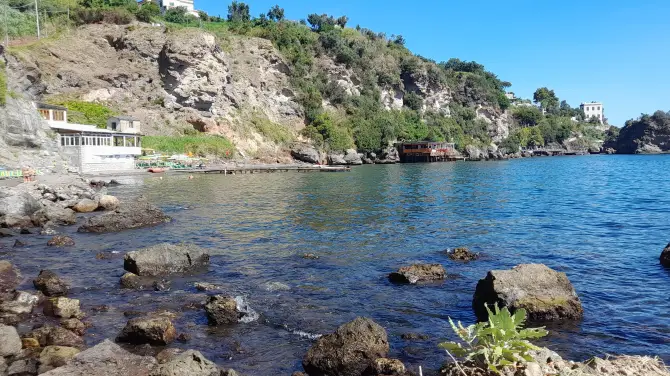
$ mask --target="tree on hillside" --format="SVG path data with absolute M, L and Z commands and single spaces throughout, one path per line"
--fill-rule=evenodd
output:
M 559 104 L 559 98 L 555 95 L 554 91 L 544 87 L 537 89 L 534 94 L 533 97 L 534 102 L 540 104 L 542 108 L 546 110 L 555 109 Z
M 143 4 L 135 15 L 138 20 L 142 22 L 151 22 L 152 17 L 156 17 L 160 15 L 161 11 L 160 12 L 160 7 L 154 1 Z
M 528 127 L 537 125 L 543 117 L 542 112 L 537 108 L 533 106 L 521 106 L 514 109 L 513 116 L 521 126 Z
M 187 10 L 186 7 L 176 7 L 168 9 L 165 13 L 164 17 L 167 22 L 178 23 L 189 23 L 189 18 L 187 14 Z
M 404 46 L 406 42 L 404 37 L 402 35 L 398 35 L 394 37 L 393 43 L 397 45 Z
M 228 21 L 235 22 L 248 22 L 250 19 L 250 15 L 249 6 L 242 2 L 233 1 L 228 7 Z
M 277 5 L 275 5 L 268 11 L 267 16 L 270 20 L 277 22 L 284 20 L 284 9 L 280 7 Z
M 341 17 L 337 20 L 333 17 L 326 14 L 320 14 L 322 15 L 314 14 L 309 14 L 307 20 L 307 21 L 311 26 L 312 30 L 318 32 L 322 32 L 332 30 L 336 24 L 340 24 L 342 21 L 345 25 L 348 20 L 345 16 Z
M 348 17 L 346 16 L 341 16 L 336 20 L 336 24 L 342 28 L 344 28 L 346 25 L 348 21 Z

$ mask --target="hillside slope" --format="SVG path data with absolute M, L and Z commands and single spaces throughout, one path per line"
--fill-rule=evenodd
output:
M 483 145 L 504 139 L 509 133 L 509 116 L 475 85 L 480 76 L 470 73 L 454 74 L 450 83 L 437 65 L 413 56 L 403 47 L 396 49 L 387 47 L 386 41 L 373 40 L 352 29 L 342 30 L 351 40 L 365 45 L 368 53 L 374 54 L 373 69 L 341 62 L 338 53 L 323 49 L 331 43 L 306 26 L 291 22 L 287 24 L 312 38 L 313 50 L 307 50 L 308 66 L 297 60 L 270 34 L 262 38 L 228 32 L 209 32 L 194 28 L 157 27 L 139 23 L 127 26 L 104 24 L 84 25 L 71 32 L 30 45 L 12 48 L 7 55 L 10 88 L 32 99 L 54 102 L 75 100 L 100 103 L 116 111 L 136 116 L 143 121 L 143 131 L 148 135 L 179 135 L 203 132 L 223 135 L 232 141 L 242 157 L 273 160 L 286 157 L 289 144 L 294 141 L 314 140 L 315 135 L 305 131 L 305 125 L 314 124 L 315 116 L 325 113 L 346 136 L 342 144 L 330 143 L 329 133 L 321 132 L 326 142 L 313 142 L 323 149 L 334 150 L 356 147 L 361 151 L 377 151 L 399 138 L 428 138 L 469 140 Z M 389 113 L 387 121 L 396 128 L 388 138 L 379 137 L 366 146 L 362 135 L 377 124 L 361 124 L 361 120 L 374 123 L 382 116 L 378 107 Z M 444 119 L 453 118 L 455 107 L 457 120 L 462 118 L 479 133 L 462 130 L 459 124 L 440 124 Z

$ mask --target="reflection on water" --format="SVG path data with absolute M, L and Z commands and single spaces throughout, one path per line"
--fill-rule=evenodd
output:
M 370 316 L 388 330 L 394 356 L 414 367 L 437 367 L 444 357 L 435 345 L 452 335 L 445 318 L 474 322 L 470 301 L 477 281 L 489 270 L 529 262 L 540 262 L 567 273 L 583 301 L 586 316 L 582 322 L 551 326 L 547 344 L 567 356 L 580 359 L 590 355 L 608 353 L 656 354 L 670 361 L 670 300 L 666 294 L 670 273 L 658 266 L 658 255 L 667 242 L 670 219 L 670 176 L 658 172 L 670 170 L 669 156 L 586 156 L 479 163 L 447 163 L 359 167 L 348 173 L 295 173 L 197 177 L 190 181 L 184 175 L 132 177 L 110 192 L 123 198 L 142 194 L 166 210 L 176 221 L 160 227 L 104 235 L 74 234 L 77 246 L 72 249 L 47 249 L 45 237 L 25 237 L 30 247 L 5 252 L 30 278 L 47 266 L 70 279 L 85 308 L 106 303 L 110 308 L 107 312 L 88 312 L 94 326 L 87 340 L 90 345 L 117 334 L 125 322 L 124 311 L 167 309 L 179 312 L 175 325 L 192 336 L 190 343 L 174 345 L 197 349 L 223 366 L 254 375 L 289 374 L 300 367 L 300 361 L 315 336 L 333 331 L 338 325 L 361 315 Z M 123 273 L 121 258 L 96 260 L 97 251 L 129 251 L 161 241 L 187 241 L 209 248 L 213 263 L 205 274 L 174 280 L 170 292 L 132 292 L 118 289 L 118 279 Z M 197 280 L 223 285 L 225 293 L 244 297 L 261 318 L 251 323 L 222 328 L 209 328 L 199 304 L 206 296 L 192 288 Z M 410 262 L 441 262 L 453 277 L 438 286 L 394 286 L 386 280 L 387 273 Z M 463 245 L 486 254 L 482 260 L 470 263 L 453 263 L 440 251 Z M 430 334 L 428 341 L 408 342 L 399 338 L 405 331 Z M 303 252 L 319 255 L 319 260 L 302 259 Z

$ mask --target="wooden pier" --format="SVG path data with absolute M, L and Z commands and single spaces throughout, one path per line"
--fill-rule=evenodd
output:
M 173 169 L 168 171 L 183 173 L 217 174 L 248 174 L 263 173 L 286 172 L 292 171 L 299 172 L 346 172 L 352 169 L 348 166 L 334 166 L 312 165 L 246 165 L 244 166 L 209 166 L 202 168 Z

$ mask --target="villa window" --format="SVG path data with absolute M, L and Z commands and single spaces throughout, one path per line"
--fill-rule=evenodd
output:
M 53 110 L 53 120 L 56 121 L 64 121 L 65 119 L 64 115 L 64 111 Z
M 43 119 L 47 120 L 51 120 L 49 110 L 44 109 L 40 109 L 39 112 L 43 118 Z
M 116 130 L 117 128 L 117 124 L 116 122 L 112 122 L 111 124 L 111 128 L 112 130 Z

